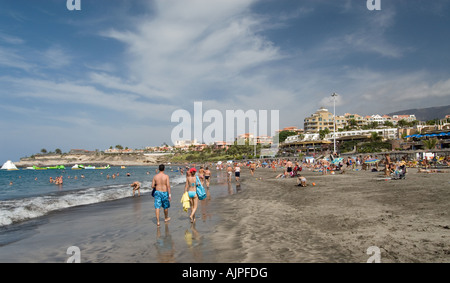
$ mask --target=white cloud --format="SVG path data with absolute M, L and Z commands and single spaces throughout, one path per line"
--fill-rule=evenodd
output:
M 175 106 L 164 104 L 155 104 L 143 101 L 139 95 L 123 92 L 104 92 L 82 81 L 74 82 L 54 82 L 46 80 L 34 79 L 24 79 L 8 77 L 0 77 L 0 82 L 8 84 L 9 92 L 13 92 L 15 98 L 19 97 L 33 99 L 37 100 L 41 103 L 46 102 L 57 103 L 67 109 L 75 108 L 80 105 L 85 105 L 114 111 L 118 113 L 124 113 L 134 118 L 142 119 L 163 120 L 168 111 L 175 111 Z M 9 95 L 5 91 L 3 95 Z
M 281 58 L 277 47 L 271 42 L 254 32 L 263 21 L 249 12 L 249 6 L 253 1 L 204 1 L 156 1 L 156 14 L 152 18 L 139 20 L 135 29 L 122 31 L 112 30 L 103 33 L 104 36 L 118 40 L 126 46 L 126 58 L 132 78 L 159 92 L 148 92 L 156 95 L 178 100 L 188 97 L 200 99 L 206 99 L 211 95 L 210 91 L 220 84 L 226 84 L 247 70 Z
M 39 61 L 41 62 L 40 66 L 55 69 L 59 69 L 63 67 L 66 67 L 71 64 L 72 60 L 72 58 L 69 51 L 65 50 L 60 46 L 56 45 L 55 45 L 42 52 L 39 52 Z
M 0 41 L 10 44 L 17 45 L 25 43 L 25 42 L 26 41 L 19 37 L 10 35 L 0 32 Z
M 33 70 L 34 66 L 32 63 L 30 63 L 21 55 L 15 50 L 14 50 L 10 48 L 1 47 L 0 45 L 0 66 L 19 69 L 27 71 Z

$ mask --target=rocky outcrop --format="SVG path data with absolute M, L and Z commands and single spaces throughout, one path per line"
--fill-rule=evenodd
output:
M 171 156 L 167 154 L 113 154 L 98 153 L 94 154 L 62 154 L 60 155 L 56 154 L 38 155 L 30 157 L 21 158 L 19 162 L 15 162 L 15 165 L 21 168 L 34 166 L 43 167 L 55 166 L 57 165 L 72 166 L 76 164 L 91 165 L 97 165 L 126 166 L 132 166 L 155 165 L 168 162 Z

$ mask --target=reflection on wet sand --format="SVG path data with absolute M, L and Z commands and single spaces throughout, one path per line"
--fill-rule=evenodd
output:
M 165 232 L 163 236 L 161 233 L 161 228 L 157 226 L 157 233 L 155 245 L 157 252 L 157 259 L 159 263 L 172 263 L 176 262 L 175 255 L 175 249 L 174 242 L 171 235 L 169 231 L 169 227 L 168 223 L 165 223 Z
M 230 182 L 228 182 L 228 194 L 231 195 L 236 194 L 242 191 L 241 185 L 240 182 L 236 183 L 234 187 L 233 188 L 233 184 Z
M 204 221 L 208 221 L 206 220 L 211 219 L 212 215 L 210 209 L 209 209 L 211 198 L 210 189 L 205 189 L 206 191 L 207 197 L 203 200 L 199 201 L 199 203 L 201 214 L 201 219 Z
M 201 236 L 198 231 L 195 227 L 195 222 L 191 224 L 190 229 L 185 230 L 185 240 L 189 250 L 191 253 L 193 258 L 193 262 L 203 262 L 203 253 L 202 249 L 199 248 L 201 244 Z

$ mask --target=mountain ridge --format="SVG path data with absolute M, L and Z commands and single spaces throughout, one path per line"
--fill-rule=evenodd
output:
M 446 105 L 448 106 L 442 106 L 423 108 L 419 108 L 403 110 L 394 112 L 387 114 L 388 116 L 399 115 L 408 115 L 413 114 L 415 115 L 417 120 L 424 121 L 426 121 L 436 119 L 441 119 L 445 118 L 446 115 L 450 115 L 450 105 Z

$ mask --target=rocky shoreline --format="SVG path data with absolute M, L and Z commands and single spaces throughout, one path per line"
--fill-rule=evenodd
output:
M 119 166 L 143 166 L 148 165 L 148 166 L 166 163 L 170 160 L 171 155 L 159 154 L 58 154 L 51 155 L 43 155 L 21 158 L 20 161 L 13 163 L 19 168 L 23 168 L 35 166 L 40 167 L 47 167 L 60 165 L 71 166 L 78 164 L 98 166 L 102 165 Z

